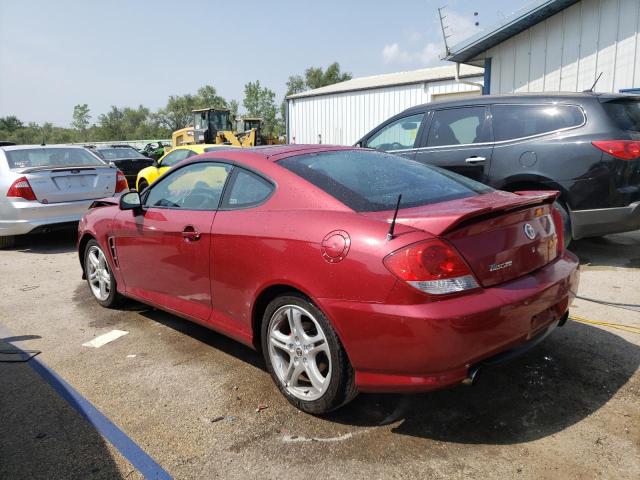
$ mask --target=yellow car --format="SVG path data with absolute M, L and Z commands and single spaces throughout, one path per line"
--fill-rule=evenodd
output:
M 144 168 L 138 172 L 136 180 L 136 189 L 140 192 L 156 181 L 162 175 L 168 170 L 181 161 L 195 155 L 219 149 L 238 148 L 227 145 L 201 144 L 194 144 L 192 145 L 184 145 L 173 148 L 159 159 L 154 165 Z

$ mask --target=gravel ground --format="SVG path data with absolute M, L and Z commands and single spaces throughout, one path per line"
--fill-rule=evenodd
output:
M 571 321 L 527 354 L 510 363 L 484 371 L 478 385 L 419 395 L 361 395 L 344 409 L 319 419 L 296 411 L 277 391 L 257 353 L 216 333 L 173 316 L 130 301 L 121 311 L 99 308 L 81 278 L 72 233 L 24 237 L 14 249 L 0 251 L 0 325 L 8 331 L 0 348 L 41 349 L 40 359 L 108 417 L 175 478 L 523 478 L 595 478 L 640 479 L 640 334 Z M 25 363 L 0 363 L 0 478 L 140 478 L 139 472 L 36 373 Z M 640 232 L 575 242 L 571 248 L 580 256 L 583 270 L 580 295 L 623 303 L 640 303 Z M 640 313 L 578 300 L 571 312 L 585 319 L 640 326 Z M 98 349 L 85 348 L 82 344 L 116 328 L 130 333 Z M 268 407 L 256 413 L 259 403 Z

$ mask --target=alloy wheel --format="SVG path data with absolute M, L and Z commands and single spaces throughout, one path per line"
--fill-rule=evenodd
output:
M 97 299 L 104 302 L 108 299 L 111 289 L 111 276 L 106 258 L 102 250 L 97 246 L 93 245 L 88 250 L 86 258 L 86 273 L 92 292 Z
M 329 386 L 332 371 L 330 351 L 326 336 L 318 322 L 310 312 L 296 305 L 284 305 L 274 312 L 269 322 L 268 332 L 269 338 L 269 358 L 278 379 L 289 393 L 297 398 L 308 401 L 316 400 L 323 396 Z

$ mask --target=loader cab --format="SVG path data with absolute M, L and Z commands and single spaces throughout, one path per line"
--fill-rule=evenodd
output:
M 194 143 L 216 143 L 216 136 L 219 131 L 231 130 L 230 111 L 225 109 L 201 109 L 193 111 L 193 126 Z

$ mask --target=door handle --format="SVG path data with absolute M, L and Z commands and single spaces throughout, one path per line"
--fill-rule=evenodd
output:
M 465 159 L 465 163 L 472 165 L 477 164 L 483 163 L 486 161 L 486 157 L 474 156 Z
M 185 226 L 182 232 L 182 236 L 187 240 L 192 241 L 196 241 L 200 239 L 200 232 L 198 232 L 192 225 L 188 225 L 186 226 Z

